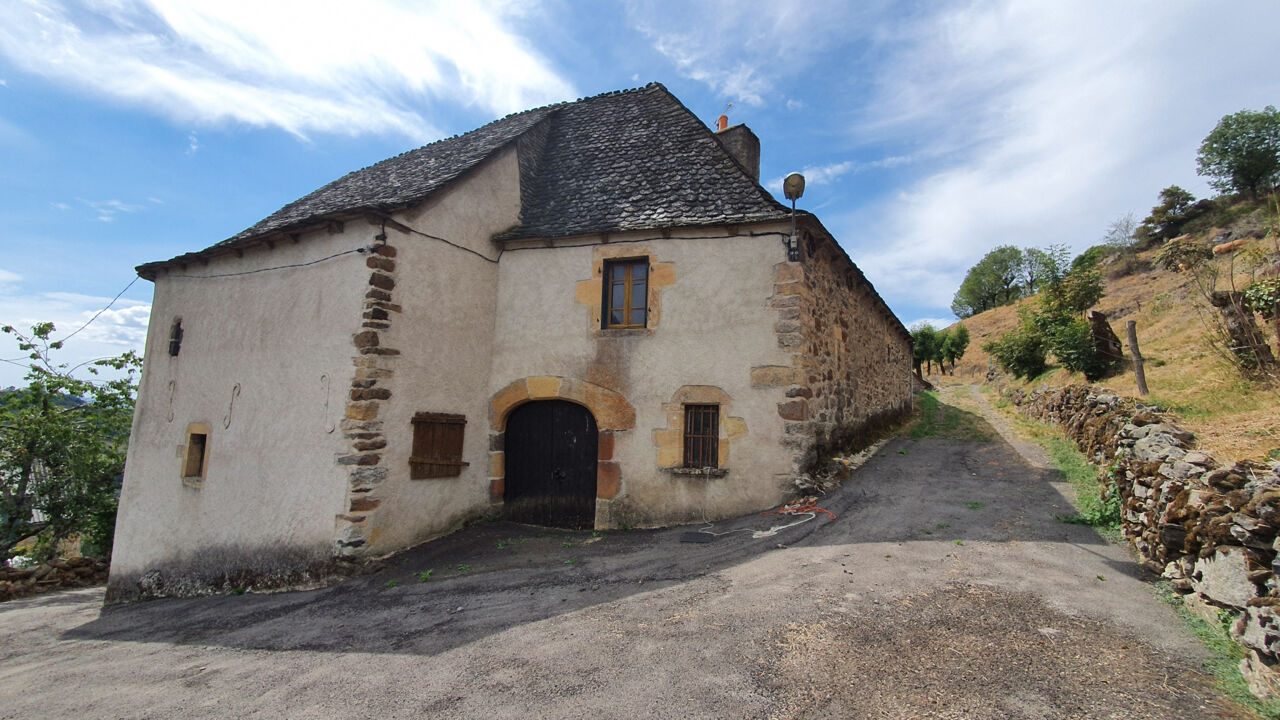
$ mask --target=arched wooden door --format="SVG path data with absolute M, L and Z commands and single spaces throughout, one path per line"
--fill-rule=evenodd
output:
M 504 446 L 505 460 L 504 506 L 508 519 L 519 522 L 557 527 L 581 529 L 594 527 L 597 474 L 597 454 L 598 432 L 594 417 L 585 407 L 561 400 L 547 400 L 528 403 L 515 409 L 507 421 Z

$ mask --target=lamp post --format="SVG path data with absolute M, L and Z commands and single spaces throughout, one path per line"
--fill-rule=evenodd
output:
M 799 260 L 798 244 L 796 240 L 796 200 L 803 196 L 805 185 L 805 177 L 796 171 L 786 176 L 783 183 L 784 196 L 792 202 L 791 227 L 791 233 L 787 241 L 788 261 L 794 262 Z

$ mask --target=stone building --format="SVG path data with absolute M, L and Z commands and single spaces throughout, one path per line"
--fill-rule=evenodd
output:
M 793 239 L 791 212 L 759 185 L 759 140 L 743 125 L 711 131 L 659 83 L 523 112 L 350 173 L 218 245 L 137 268 L 156 287 L 119 515 L 111 580 L 113 598 L 132 595 L 141 578 L 201 578 L 302 567 L 342 555 L 380 554 L 414 544 L 484 515 L 570 527 L 643 527 L 723 518 L 774 506 L 786 498 L 794 477 L 822 452 L 902 413 L 910 403 L 910 335 L 815 216 L 801 212 Z

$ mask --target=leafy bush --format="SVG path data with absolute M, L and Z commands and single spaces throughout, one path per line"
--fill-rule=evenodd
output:
M 1041 303 L 1047 313 L 1059 315 L 1078 315 L 1095 305 L 1104 296 L 1104 288 L 1099 271 L 1095 268 L 1072 270 L 1061 282 L 1046 288 L 1041 297 Z
M 1254 282 L 1244 289 L 1244 303 L 1248 309 L 1268 319 L 1276 319 L 1280 311 L 1280 278 L 1270 278 Z
M 1108 254 L 1114 251 L 1114 248 L 1108 245 L 1103 244 L 1090 247 L 1072 260 L 1070 269 L 1072 272 L 1096 268 L 1104 257 Z
M 1105 357 L 1097 350 L 1089 323 L 1078 317 L 1061 318 L 1056 322 L 1045 322 L 1043 329 L 1049 350 L 1063 367 L 1071 371 L 1083 373 L 1089 382 L 1094 382 L 1112 373 L 1120 362 Z M 1038 318 L 1048 320 L 1050 316 L 1042 315 Z
M 1029 380 L 1043 373 L 1047 368 L 1047 359 L 1048 347 L 1043 333 L 1026 314 L 1016 330 L 1005 333 L 996 340 L 984 344 L 983 349 L 987 352 L 1007 371 L 1015 376 Z

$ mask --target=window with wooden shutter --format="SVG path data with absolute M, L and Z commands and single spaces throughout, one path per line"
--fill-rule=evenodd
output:
M 457 414 L 433 413 L 421 412 L 413 417 L 413 443 L 410 461 L 410 479 L 422 479 L 459 476 L 462 469 L 470 464 L 462 461 L 464 432 L 466 421 L 465 416 Z
M 718 427 L 719 405 L 684 405 L 684 468 L 718 468 Z

